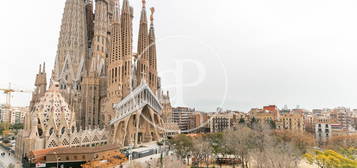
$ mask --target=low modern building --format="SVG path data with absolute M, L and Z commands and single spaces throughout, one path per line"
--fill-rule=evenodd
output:
M 304 121 L 304 114 L 302 113 L 295 113 L 291 112 L 280 116 L 280 118 L 276 120 L 276 125 L 277 129 L 287 130 L 303 132 L 305 128 Z
M 0 105 L 0 122 L 10 123 L 10 115 L 11 117 L 10 112 L 10 108 L 8 106 L 4 105 Z
M 185 131 L 189 129 L 190 127 L 190 121 L 195 110 L 194 108 L 184 107 L 175 107 L 177 108 L 173 108 L 172 113 L 172 121 L 178 125 L 181 131 Z
M 315 126 L 315 134 L 316 140 L 319 144 L 326 143 L 332 136 L 332 127 L 330 123 L 323 122 L 325 123 L 316 123 Z
M 209 115 L 209 120 L 210 132 L 212 133 L 219 132 L 223 132 L 224 130 L 232 128 L 234 124 L 234 113 L 214 113 Z
M 4 105 L 0 105 L 0 122 L 3 122 L 12 124 L 16 124 L 23 123 L 24 119 L 24 117 L 29 110 L 29 108 L 27 107 L 8 107 Z
M 352 123 L 352 111 L 350 109 L 342 107 L 338 107 L 338 108 L 333 109 L 330 114 L 331 119 L 333 119 L 337 121 L 337 123 L 342 125 L 343 129 L 348 129 L 349 127 Z
M 36 150 L 29 152 L 28 156 L 23 159 L 23 167 L 27 168 L 34 167 L 81 167 L 82 164 L 93 161 L 98 160 L 105 161 L 105 159 L 108 159 L 108 155 L 116 154 L 118 159 L 119 158 L 125 159 L 125 156 L 119 153 L 119 146 L 113 145 L 103 145 L 105 146 L 93 147 L 58 147 Z
M 10 123 L 13 124 L 22 124 L 24 121 L 24 117 L 29 111 L 29 107 L 14 107 L 10 109 Z
M 209 132 L 210 128 L 209 125 L 209 117 L 208 113 L 202 112 L 194 112 L 191 117 L 190 124 L 190 131 L 191 129 L 193 133 L 205 133 Z

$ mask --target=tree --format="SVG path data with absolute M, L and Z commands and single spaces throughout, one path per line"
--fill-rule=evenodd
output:
M 24 125 L 20 123 L 16 123 L 18 124 L 14 124 L 10 126 L 10 129 L 15 129 L 16 130 L 23 129 Z
M 290 142 L 296 146 L 302 153 L 306 153 L 308 149 L 314 146 L 316 141 L 315 140 L 313 136 L 313 135 L 307 133 L 297 132 L 288 131 L 282 130 L 278 130 L 280 131 L 275 131 L 274 134 L 277 137 L 279 141 L 284 142 Z
M 207 168 L 209 165 L 209 159 L 213 151 L 213 149 L 211 145 L 207 140 L 202 137 L 198 137 L 198 138 L 193 139 L 193 147 L 192 154 L 195 160 L 195 162 L 194 166 L 199 166 L 201 162 L 204 162 L 206 165 Z
M 1 122 L 0 125 L 0 134 L 4 134 L 3 133 L 4 130 L 8 130 L 10 126 L 11 125 L 7 122 Z
M 353 160 L 333 150 L 328 150 L 322 151 L 316 150 L 312 153 L 308 153 L 304 155 L 307 160 L 310 164 L 314 164 L 320 167 L 321 168 L 356 168 L 357 166 L 357 161 L 355 160 Z
M 226 148 L 225 148 L 223 140 L 224 134 L 223 132 L 218 132 L 220 133 L 212 133 L 204 135 L 204 137 L 211 145 L 212 149 L 212 153 L 216 155 L 220 154 L 225 155 L 227 152 Z
M 277 143 L 277 141 L 275 141 L 274 137 L 269 136 L 268 135 L 266 140 L 264 140 L 265 144 L 263 149 L 256 148 L 253 153 L 253 159 L 252 159 L 255 163 L 255 167 L 260 168 L 296 168 L 300 159 L 301 154 L 299 151 L 293 144 L 289 143 Z
M 193 146 L 192 138 L 188 136 L 181 134 L 180 134 L 169 140 L 170 147 L 171 146 L 173 146 L 175 150 L 175 152 L 179 157 L 181 159 L 185 159 L 189 160 L 189 157 L 191 153 Z
M 253 166 L 259 168 L 293 168 L 297 167 L 297 163 L 300 159 L 301 154 L 300 150 L 297 149 L 296 145 L 291 142 L 281 141 L 278 137 L 274 135 L 274 129 L 270 122 L 265 122 L 267 123 L 256 124 L 253 130 L 254 132 L 253 136 L 252 136 L 250 152 L 251 154 L 250 161 Z
M 342 136 L 335 136 L 330 139 L 327 143 L 327 147 L 331 149 L 337 150 L 341 148 L 357 148 L 357 135 L 346 135 Z
M 269 125 L 271 129 L 276 129 L 276 122 L 271 119 L 267 120 L 267 122 Z
M 341 154 L 348 158 L 353 160 L 357 160 L 357 148 L 349 147 L 351 148 L 340 148 L 339 151 Z
M 245 119 L 244 118 L 240 118 L 239 123 L 240 124 L 245 124 Z
M 229 131 L 225 132 L 223 139 L 225 146 L 228 150 L 227 153 L 233 155 L 241 160 L 243 168 L 247 168 L 249 164 L 250 156 L 251 149 L 254 148 L 254 142 L 253 144 L 255 133 L 252 129 L 251 129 L 247 127 L 241 127 L 241 128 L 235 131 Z M 235 166 L 233 163 L 233 167 Z
M 257 119 L 253 116 L 251 120 L 250 119 L 250 123 L 248 123 L 248 126 L 251 128 L 255 127 L 255 125 L 259 123 L 259 120 Z
M 167 168 L 186 168 L 187 166 L 181 161 L 176 158 L 177 157 L 172 156 L 168 156 L 163 158 L 162 165 L 161 164 L 159 159 L 153 159 L 147 162 L 146 163 L 146 167 L 154 168 L 158 168 L 162 167 Z

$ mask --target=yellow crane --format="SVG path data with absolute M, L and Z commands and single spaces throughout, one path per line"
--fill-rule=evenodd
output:
M 11 87 L 11 83 L 10 83 L 8 88 L 7 89 L 1 88 L 0 87 L 0 91 L 2 91 L 5 95 L 6 93 L 6 105 L 5 103 L 6 108 L 10 108 L 11 107 L 11 103 L 12 93 L 32 93 L 32 91 L 30 90 L 22 90 L 12 89 Z

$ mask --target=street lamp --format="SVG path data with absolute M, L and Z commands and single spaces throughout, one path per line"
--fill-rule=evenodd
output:
M 60 157 L 59 158 L 56 152 L 54 152 L 54 153 L 56 157 L 56 167 L 58 168 L 59 161 Z
M 132 150 L 133 146 L 131 143 L 129 146 L 129 165 L 130 165 L 132 158 Z
M 36 159 L 34 158 L 28 158 L 29 160 L 29 167 L 31 168 L 32 164 L 32 161 Z

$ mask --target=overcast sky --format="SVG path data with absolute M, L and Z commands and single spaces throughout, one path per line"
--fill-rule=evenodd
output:
M 194 107 L 200 110 L 213 111 L 219 106 L 228 109 L 247 111 L 251 108 L 271 104 L 275 104 L 281 107 L 285 104 L 292 108 L 298 105 L 307 109 L 342 106 L 357 108 L 357 20 L 357 1 L 353 0 L 229 0 L 214 1 L 210 0 L 150 0 L 147 5 L 156 7 L 155 20 L 156 31 L 158 42 L 158 58 L 159 70 L 162 75 L 164 88 L 171 90 L 174 105 L 184 105 Z M 11 0 L 2 2 L 0 8 L 0 56 L 0 88 L 5 88 L 10 81 L 16 89 L 33 89 L 35 75 L 41 62 L 46 62 L 48 76 L 53 67 L 56 52 L 60 26 L 65 0 Z M 13 94 L 14 105 L 29 105 L 30 94 Z M 130 0 L 135 9 L 134 38 L 136 42 L 140 0 Z M 0 95 L 0 103 L 5 103 L 5 95 Z M 185 87 L 179 87 L 182 83 Z

